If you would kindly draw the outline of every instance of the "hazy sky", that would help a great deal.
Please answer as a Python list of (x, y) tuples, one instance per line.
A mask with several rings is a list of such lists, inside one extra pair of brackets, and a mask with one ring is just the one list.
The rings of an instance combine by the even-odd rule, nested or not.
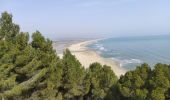
[(166, 34), (170, 34), (170, 0), (0, 0), (0, 12), (7, 11), (13, 14), (14, 21), (21, 26), (21, 31), (31, 32), (31, 33), (38, 29), (41, 32), (46, 36), (55, 38), (60, 37), (86, 37), (103, 36), (101, 37), (110, 36), (120, 36), (133, 35)]

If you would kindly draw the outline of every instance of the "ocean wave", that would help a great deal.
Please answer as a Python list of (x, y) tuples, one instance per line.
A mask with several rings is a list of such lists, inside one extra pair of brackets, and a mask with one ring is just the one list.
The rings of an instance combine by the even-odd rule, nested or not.
[(120, 64), (120, 66), (124, 66), (128, 64), (141, 64), (143, 62), (139, 59), (126, 59), (120, 60), (122, 59), (110, 58), (112, 59), (119, 62)]
[(104, 46), (101, 44), (95, 44), (95, 48), (101, 51), (107, 51), (106, 47), (105, 49)]
[(137, 63), (142, 63), (142, 61), (138, 59), (132, 59), (128, 60), (130, 59), (126, 59), (122, 61), (124, 62), (122, 63), (128, 64), (135, 63), (139, 64)]

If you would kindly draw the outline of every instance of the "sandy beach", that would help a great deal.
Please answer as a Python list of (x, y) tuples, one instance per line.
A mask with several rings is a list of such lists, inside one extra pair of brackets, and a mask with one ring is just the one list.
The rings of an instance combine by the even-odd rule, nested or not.
[(126, 72), (126, 70), (120, 67), (120, 66), (119, 62), (117, 62), (111, 59), (101, 57), (99, 54), (94, 51), (90, 50), (86, 47), (87, 45), (97, 41), (98, 40), (88, 40), (90, 41), (85, 41), (78, 43), (73, 44), (68, 47), (68, 48), (72, 53), (72, 54), (76, 56), (76, 57), (81, 63), (85, 68), (88, 68), (90, 64), (92, 64), (94, 62), (98, 62), (102, 64), (102, 65), (106, 65), (111, 66), (112, 69), (118, 77)]

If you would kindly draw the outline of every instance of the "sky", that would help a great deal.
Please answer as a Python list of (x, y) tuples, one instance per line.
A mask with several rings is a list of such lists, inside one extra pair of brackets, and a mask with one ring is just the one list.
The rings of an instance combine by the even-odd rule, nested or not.
[(14, 22), (20, 25), (21, 31), (33, 33), (34, 31), (38, 30), (44, 35), (52, 39), (61, 38), (77, 38), (81, 37), (82, 38), (104, 37), (127, 36), (150, 35), (155, 35), (170, 34), (170, 0), (0, 0), (0, 13), (7, 11), (13, 15)]

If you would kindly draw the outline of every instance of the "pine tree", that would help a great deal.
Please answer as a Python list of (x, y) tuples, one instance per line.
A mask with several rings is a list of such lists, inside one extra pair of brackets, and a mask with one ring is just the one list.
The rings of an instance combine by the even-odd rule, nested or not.
[(115, 85), (117, 81), (117, 77), (116, 76), (109, 66), (103, 65), (105, 66), (103, 66), (98, 63), (94, 63), (90, 65), (89, 72), (88, 71), (90, 82), (90, 87), (89, 92), (85, 95), (85, 99), (92, 100), (97, 100), (104, 99), (112, 90), (111, 91), (112, 87), (113, 86)]
[[(31, 98), (36, 97), (40, 99), (41, 98), (49, 98), (49, 94), (51, 98), (55, 98), (58, 93), (58, 87), (62, 84), (60, 84), (62, 72), (61, 65), (61, 61), (57, 56), (55, 52), (52, 47), (52, 43), (49, 39), (45, 39), (38, 30), (34, 35), (33, 33), (33, 40), (30, 45), (29, 42), (29, 37), (28, 33), (20, 32), (19, 31), (19, 26), (13, 23), (12, 20), (12, 15), (11, 15), (6, 12), (3, 12), (0, 21), (0, 38), (1, 36), (0, 45), (1, 43), (0, 50), (0, 83), (0, 95), (2, 98), (11, 99)], [(51, 91), (52, 92), (47, 92), (47, 91)], [(40, 39), (41, 41), (38, 40)]]
[(62, 85), (60, 89), (63, 95), (64, 100), (65, 99), (69, 99), (82, 98), (83, 95), (85, 91), (84, 90), (84, 84), (83, 84), (85, 76), (85, 71), (83, 67), (80, 63), (75, 57), (75, 56), (71, 54), (71, 53), (67, 48), (64, 53), (63, 59), (62, 61), (63, 65), (62, 63), (63, 70)]

